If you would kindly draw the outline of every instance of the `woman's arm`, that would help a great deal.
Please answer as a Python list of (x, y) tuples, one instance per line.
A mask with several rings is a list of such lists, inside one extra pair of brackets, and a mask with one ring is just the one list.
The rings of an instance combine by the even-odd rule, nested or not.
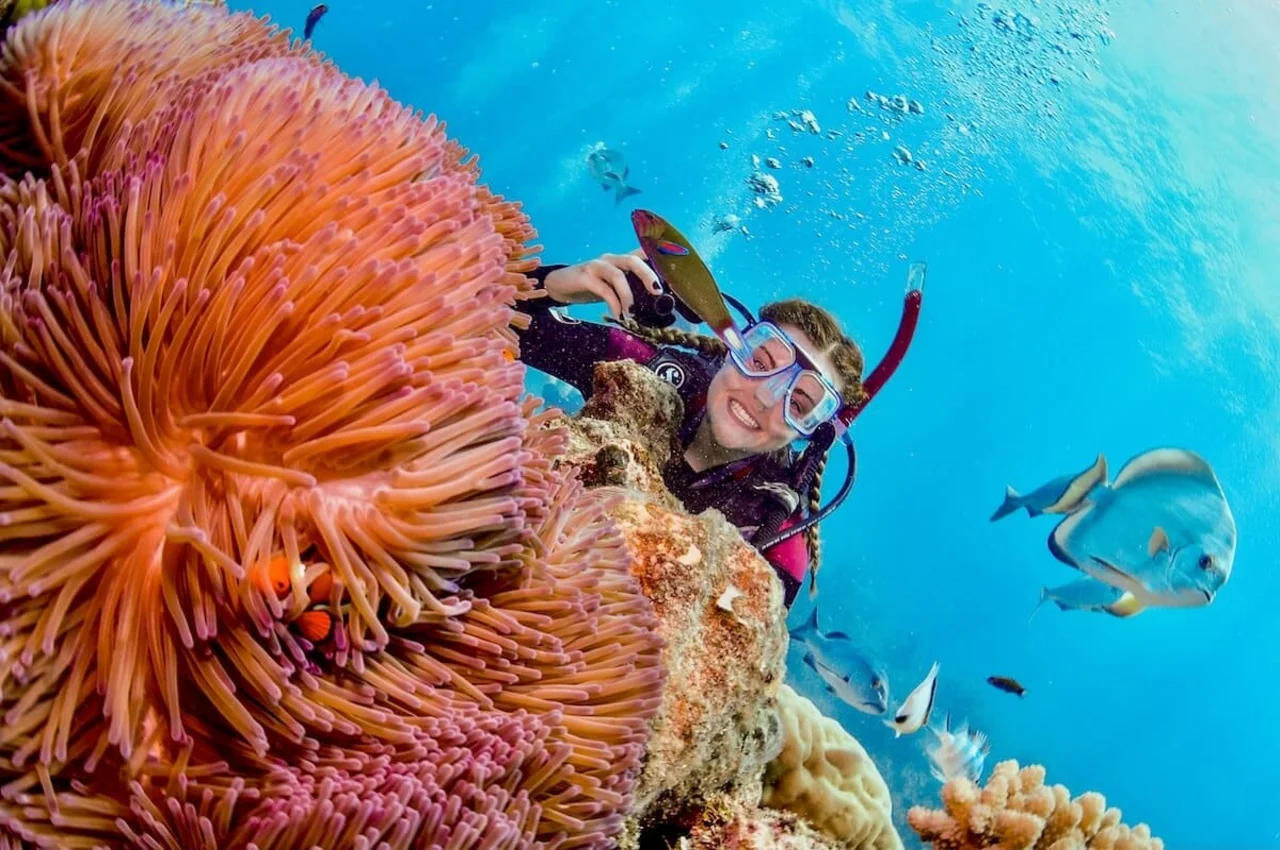
[(520, 342), (520, 357), (523, 362), (569, 383), (585, 395), (591, 395), (595, 363), (628, 359), (647, 363), (656, 353), (657, 347), (622, 329), (570, 318), (557, 308), (565, 304), (604, 301), (616, 317), (632, 306), (632, 295), (623, 270), (637, 274), (652, 290), (658, 286), (656, 274), (638, 256), (605, 254), (603, 258), (572, 266), (558, 265), (542, 266), (528, 274), (549, 296), (519, 301), (515, 307), (532, 319), (527, 329), (517, 332)]

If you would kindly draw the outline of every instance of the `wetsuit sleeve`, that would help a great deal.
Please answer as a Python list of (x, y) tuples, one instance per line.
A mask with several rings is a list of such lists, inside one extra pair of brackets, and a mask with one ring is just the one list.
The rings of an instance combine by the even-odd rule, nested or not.
[[(796, 598), (809, 568), (809, 557), (805, 534), (797, 534), (763, 551), (763, 555), (774, 568), (784, 587), (784, 604), (789, 609)], [(785, 520), (779, 527), (779, 531), (784, 531), (802, 520), (799, 510)]]
[[(585, 395), (591, 395), (595, 363), (628, 359), (645, 364), (657, 354), (657, 347), (622, 329), (570, 318), (555, 308), (561, 306), (546, 296), (517, 302), (516, 308), (530, 317), (529, 328), (517, 332), (520, 344), (520, 357), (525, 364), (547, 373), (572, 385)], [(527, 274), (536, 281), (536, 288), (541, 289), (547, 274), (567, 266), (561, 265), (542, 266)]]

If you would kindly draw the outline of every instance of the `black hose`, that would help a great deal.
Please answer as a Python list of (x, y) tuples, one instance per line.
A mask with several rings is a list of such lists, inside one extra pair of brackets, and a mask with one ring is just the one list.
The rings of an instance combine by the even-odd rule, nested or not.
[(776, 533), (763, 540), (753, 541), (753, 545), (758, 551), (762, 552), (803, 532), (822, 521), (838, 508), (851, 491), (856, 475), (856, 449), (847, 431), (841, 438), (847, 448), (848, 467), (842, 487), (832, 501), (798, 524)]

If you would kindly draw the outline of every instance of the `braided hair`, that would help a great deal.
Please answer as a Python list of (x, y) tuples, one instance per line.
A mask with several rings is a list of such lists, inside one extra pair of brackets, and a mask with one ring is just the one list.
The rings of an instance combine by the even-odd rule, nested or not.
[[(778, 325), (790, 325), (803, 331), (815, 345), (816, 351), (829, 357), (834, 367), (842, 398), (846, 404), (856, 403), (866, 398), (862, 383), (864, 364), (862, 352), (855, 342), (845, 335), (836, 319), (824, 309), (802, 299), (790, 299), (765, 305), (760, 312), (760, 318)], [(631, 333), (655, 344), (684, 347), (710, 356), (725, 356), (728, 349), (721, 340), (714, 336), (673, 328), (658, 329), (642, 326), (633, 319), (625, 316), (618, 324)], [(818, 527), (814, 525), (804, 532), (811, 566), (810, 577), (810, 595), (816, 595), (816, 579), (821, 551)], [(829, 455), (829, 446), (818, 462), (808, 490), (808, 509), (811, 515), (820, 508), (822, 478)]]

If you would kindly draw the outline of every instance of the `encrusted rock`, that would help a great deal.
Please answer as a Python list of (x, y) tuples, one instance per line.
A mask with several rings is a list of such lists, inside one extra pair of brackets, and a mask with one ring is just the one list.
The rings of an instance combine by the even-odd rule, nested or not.
[(710, 801), (692, 825), (688, 834), (678, 846), (687, 850), (841, 850), (843, 845), (834, 843), (793, 813), (765, 808), (748, 806), (733, 798), (719, 797)]
[(577, 467), (585, 484), (590, 487), (611, 486), (622, 488), (632, 498), (642, 497), (677, 510), (681, 509), (680, 502), (668, 492), (663, 482), (662, 467), (679, 449), (677, 434), (683, 414), (683, 405), (675, 389), (643, 367), (627, 361), (600, 363), (595, 368), (593, 393), (577, 416), (569, 422), (570, 440), (565, 461)]
[(693, 850), (719, 848), (900, 850), (901, 845), (889, 819), (890, 805), (883, 780), (855, 740), (783, 684), (788, 637), (781, 585), (771, 568), (717, 510), (690, 517), (664, 486), (661, 469), (680, 449), (677, 434), (684, 410), (675, 390), (641, 365), (619, 362), (596, 366), (593, 398), (568, 424), (571, 435), (568, 459), (591, 485), (612, 490), (618, 497), (610, 511), (624, 533), (633, 558), (632, 569), (658, 618), (668, 679), (620, 848), (677, 847)]
[[(641, 366), (620, 361), (596, 366), (593, 397), (569, 425), (571, 434), (569, 458), (589, 484), (614, 489), (621, 498), (611, 512), (623, 530), (634, 558), (632, 570), (655, 607), (667, 645), (663, 657), (668, 671), (662, 709), (655, 721), (646, 763), (635, 792), (634, 825), (661, 822), (699, 811), (708, 797), (726, 791), (752, 804), (759, 800), (763, 768), (782, 748), (775, 696), (784, 677), (788, 636), (782, 588), (772, 569), (717, 510), (690, 517), (664, 486), (660, 469), (679, 449), (677, 434), (684, 410), (675, 389)], [(732, 587), (729, 611), (718, 604)]]

